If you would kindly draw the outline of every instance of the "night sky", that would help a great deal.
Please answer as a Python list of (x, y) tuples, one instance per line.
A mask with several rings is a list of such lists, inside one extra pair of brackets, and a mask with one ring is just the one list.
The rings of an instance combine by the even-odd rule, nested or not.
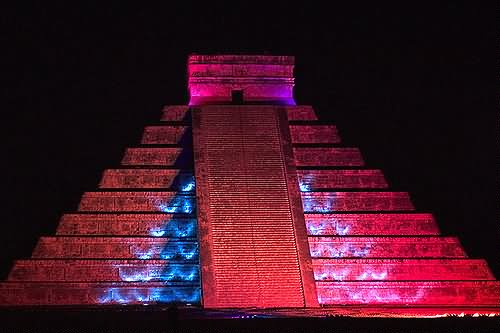
[(3, 192), (0, 248), (3, 279), (14, 258), (28, 258), (40, 235), (54, 235), (61, 214), (75, 211), (83, 191), (96, 189), (103, 169), (119, 166), (125, 147), (138, 145), (144, 125), (158, 122), (163, 104), (187, 104), (186, 60), (189, 53), (239, 53), (293, 55), (297, 58), (295, 96), (298, 104), (313, 104), (321, 120), (335, 123), (346, 145), (360, 148), (369, 167), (382, 169), (393, 190), (409, 191), (418, 211), (434, 213), (444, 235), (458, 235), (470, 257), (486, 257), (496, 276), (500, 278), (498, 236), (498, 120), (495, 84), (495, 10), (486, 6), (471, 7), (453, 4), (411, 5), (345, 5), (328, 8), (293, 6), (291, 1), (272, 7), (247, 2), (201, 7), (184, 3), (183, 7), (144, 7), (144, 2), (90, 5), (82, 2), (76, 7), (50, 5), (46, 2), (2, 9), (1, 91)]

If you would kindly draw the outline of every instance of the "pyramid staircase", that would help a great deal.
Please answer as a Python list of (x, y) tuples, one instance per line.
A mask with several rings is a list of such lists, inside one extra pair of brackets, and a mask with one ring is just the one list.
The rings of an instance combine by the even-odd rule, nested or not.
[(161, 126), (150, 126), (145, 129), (140, 146), (127, 149), (119, 168), (105, 170), (97, 191), (83, 193), (77, 212), (62, 215), (55, 237), (40, 237), (30, 259), (15, 261), (7, 280), (0, 284), (0, 305), (82, 305), (176, 303), (197, 305), (200, 301), (199, 250), (198, 251), (195, 191), (190, 120), (185, 108), (173, 109), (163, 115)]

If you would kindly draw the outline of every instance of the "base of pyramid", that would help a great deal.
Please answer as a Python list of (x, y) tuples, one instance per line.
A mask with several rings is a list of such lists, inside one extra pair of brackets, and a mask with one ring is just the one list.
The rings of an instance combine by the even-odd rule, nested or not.
[(456, 317), (500, 317), (500, 306), (476, 306), (478, 307), (470, 306), (333, 306), (331, 307), (324, 307), (316, 309), (282, 309), (244, 310), (250, 316), (260, 317), (295, 318), (305, 317), (312, 318), (339, 317), (370, 318), (433, 318)]
[[(497, 308), (500, 312), (500, 284), (496, 281), (419, 281), (417, 282), (317, 282), (318, 299), (323, 308), (304, 308), (299, 311), (311, 311), (311, 316), (320, 309), (327, 309), (334, 314), (334, 309), (374, 309), (399, 308), (403, 309), (424, 308), (468, 308), (472, 309), (481, 308)], [(108, 304), (145, 305), (163, 303), (200, 303), (200, 290), (199, 285), (171, 282), (167, 284), (160, 282), (134, 283), (128, 282), (15, 282), (0, 282), (0, 302), (1, 306), (58, 305), (78, 306)], [(252, 308), (256, 311), (269, 311), (266, 307), (258, 310)]]
[(200, 286), (191, 284), (171, 282), (167, 284), (160, 282), (134, 283), (120, 282), (63, 283), (58, 282), (1, 282), (0, 287), (0, 306), (18, 306), (57, 305), (79, 306), (108, 304), (113, 305), (125, 304), (130, 305), (144, 305), (162, 303), (180, 303), (187, 304), (200, 302)]
[(309, 308), (252, 309), (204, 309), (197, 305), (181, 305), (174, 307), (168, 304), (145, 305), (141, 304), (131, 305), (106, 304), (77, 306), (53, 305), (47, 306), (35, 306), (18, 304), (7, 307), (0, 307), (0, 314), (5, 314), (9, 319), (14, 318), (13, 314), (18, 313), (25, 317), (29, 315), (38, 315), (50, 319), (51, 313), (58, 319), (60, 314), (72, 313), (73, 317), (77, 313), (85, 317), (94, 314), (108, 315), (117, 312), (120, 316), (134, 319), (147, 311), (148, 318), (155, 317), (155, 313), (159, 313), (164, 320), (168, 320), (171, 310), (175, 309), (176, 318), (181, 321), (202, 320), (207, 319), (211, 321), (215, 319), (251, 319), (260, 318), (273, 319), (285, 318), (322, 319), (327, 318), (336, 319), (348, 318), (367, 319), (400, 318), (404, 319), (421, 318), (437, 319), (442, 318), (448, 319), (466, 317), (489, 318), (500, 319), (500, 307), (476, 306), (436, 306), (420, 307), (414, 306), (410, 307), (404, 306), (345, 306), (325, 307), (313, 309)]

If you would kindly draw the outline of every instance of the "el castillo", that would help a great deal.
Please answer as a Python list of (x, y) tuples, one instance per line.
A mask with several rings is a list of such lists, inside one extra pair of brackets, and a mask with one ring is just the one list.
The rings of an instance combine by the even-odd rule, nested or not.
[[(353, 51), (341, 51), (341, 46), (355, 39), (353, 33), (330, 49), (308, 39), (313, 35), (327, 44), (327, 33), (283, 33), (284, 40), (259, 53), (260, 30), (235, 30), (209, 47), (210, 30), (198, 49), (187, 36), (169, 65), (176, 71), (157, 72), (162, 53), (147, 59), (154, 35), (129, 46), (134, 37), (123, 38), (124, 45), (105, 35), (107, 24), (98, 22), (86, 45), (92, 45), (103, 30), (103, 41), (112, 41), (108, 51), (88, 53), (89, 67), (73, 67), (84, 62), (85, 52), (59, 63), (65, 53), (48, 57), (52, 49), (39, 48), (46, 65), (23, 69), (34, 75), (55, 75), (46, 85), (25, 87), (13, 78), (8, 102), (21, 110), (30, 109), (30, 118), (19, 115), (26, 127), (21, 137), (18, 125), (5, 129), (7, 150), (12, 152), (13, 170), (4, 172), (12, 203), (4, 211), (19, 224), (6, 219), (2, 242), (6, 252), (0, 283), (0, 315), (8, 327), (42, 324), (62, 318), (77, 324), (120, 322), (123, 327), (144, 327), (139, 323), (180, 329), (196, 325), (236, 330), (267, 327), (269, 323), (301, 328), (359, 328), (366, 324), (375, 329), (402, 322), (417, 329), (424, 323), (469, 327), (493, 324), (500, 316), (500, 285), (492, 224), (495, 211), (485, 176), (489, 169), (475, 138), (476, 122), (484, 118), (480, 111), (461, 114), (467, 103), (439, 114), (437, 105), (457, 92), (435, 87), (419, 101), (416, 91), (426, 91), (424, 81), (414, 85), (404, 72), (388, 69), (398, 58), (377, 46), (350, 46)], [(87, 93), (93, 101), (106, 101), (106, 83), (115, 91), (128, 91), (120, 97), (124, 112), (110, 104), (101, 129), (95, 110), (83, 115), (88, 105), (74, 97)], [(93, 85), (88, 77), (72, 86), (68, 70), (49, 70), (63, 66), (101, 78), (106, 67), (96, 67), (109, 51), (109, 63), (123, 50), (129, 69), (118, 63), (108, 72), (111, 81)], [(135, 79), (153, 77), (159, 85), (152, 90), (167, 86), (173, 98), (148, 102), (144, 116), (135, 101), (150, 95), (130, 96), (155, 84)], [(46, 107), (36, 111), (37, 96), (60, 95), (61, 110), (52, 115), (53, 125), (43, 120)], [(374, 58), (387, 63), (372, 74), (358, 50), (375, 48)], [(449, 129), (454, 121), (471, 129), (463, 146)], [(408, 71), (417, 79), (441, 74), (421, 66)], [(311, 47), (317, 51), (288, 47), (294, 35)], [(86, 146), (64, 140), (73, 131)], [(417, 162), (408, 157), (412, 151), (430, 159)], [(147, 70), (141, 76), (133, 75), (135, 62)], [(34, 52), (14, 62), (30, 64)], [(28, 180), (54, 173), (46, 182)], [(446, 168), (450, 174), (430, 185)], [(221, 46), (239, 36), (237, 46)], [(431, 47), (422, 47), (422, 54), (434, 54)], [(25, 180), (17, 182), (16, 174), (26, 172)], [(149, 30), (144, 27), (133, 31), (139, 36)], [(389, 88), (387, 72), (395, 73)], [(20, 193), (32, 193), (19, 203)], [(90, 34), (82, 28), (73, 36)], [(411, 21), (405, 31), (409, 35), (413, 28)], [(13, 114), (11, 124), (21, 124)], [(448, 122), (441, 134), (438, 125)], [(400, 107), (412, 103), (415, 109)], [(385, 124), (379, 119), (393, 119)]]

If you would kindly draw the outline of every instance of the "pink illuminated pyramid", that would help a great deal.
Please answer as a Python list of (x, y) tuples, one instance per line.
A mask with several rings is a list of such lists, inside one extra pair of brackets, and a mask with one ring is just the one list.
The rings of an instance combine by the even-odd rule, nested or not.
[(338, 314), (357, 316), (439, 316), (458, 313), (500, 315), (500, 286), (483, 259), (469, 258), (456, 237), (442, 236), (431, 213), (416, 211), (408, 193), (392, 191), (382, 171), (368, 166), (357, 148), (343, 146), (336, 127), (319, 122), (311, 106), (297, 106), (294, 101), (293, 56), (191, 55), (188, 60), (190, 105), (166, 106), (159, 124), (147, 126), (139, 146), (127, 148), (119, 167), (105, 170), (96, 191), (83, 193), (78, 211), (62, 215), (56, 235), (41, 237), (30, 259), (16, 260), (7, 280), (0, 284), (0, 306), (68, 305), (72, 306), (150, 304), (174, 303), (187, 307), (202, 307), (208, 309), (228, 309), (307, 316)]

